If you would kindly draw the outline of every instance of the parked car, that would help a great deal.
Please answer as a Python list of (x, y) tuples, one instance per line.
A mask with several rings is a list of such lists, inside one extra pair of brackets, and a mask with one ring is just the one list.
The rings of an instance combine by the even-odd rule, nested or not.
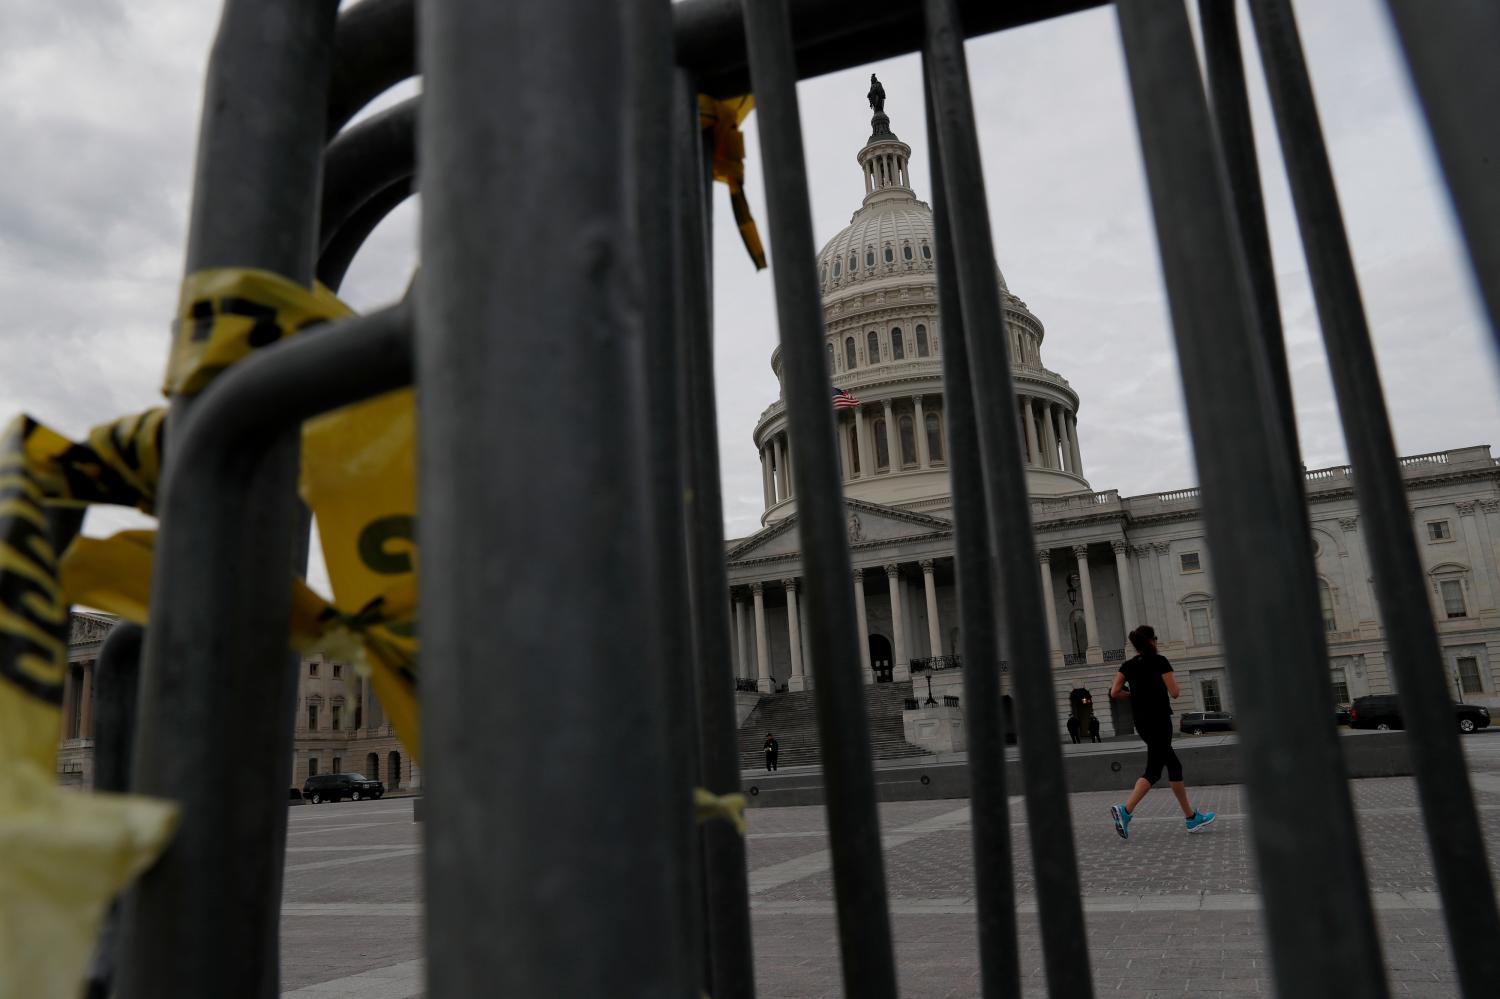
[(302, 791), (303, 797), (315, 805), (327, 801), (337, 801), (347, 798), (357, 801), (363, 798), (378, 799), (383, 796), (384, 787), (381, 781), (369, 779), (358, 773), (317, 774), (306, 779)]
[[(1386, 730), (1404, 728), (1398, 697), (1394, 695), (1368, 695), (1355, 699), (1350, 709), (1350, 726), (1356, 728)], [(1491, 724), (1490, 712), (1486, 706), (1456, 702), (1454, 709), (1457, 726), (1461, 733), (1470, 733), (1487, 727)]]
[(1181, 715), (1179, 728), (1182, 733), (1197, 735), (1212, 731), (1230, 731), (1234, 729), (1234, 722), (1231, 713), (1221, 712), (1188, 712)]

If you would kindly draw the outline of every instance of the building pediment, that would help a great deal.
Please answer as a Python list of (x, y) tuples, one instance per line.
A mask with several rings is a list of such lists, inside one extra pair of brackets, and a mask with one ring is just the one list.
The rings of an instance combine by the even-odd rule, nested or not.
[(74, 611), (70, 617), (70, 625), (69, 646), (76, 646), (102, 643), (116, 622), (114, 617), (98, 613)]
[[(952, 532), (953, 526), (950, 521), (934, 516), (852, 499), (845, 499), (845, 531), (851, 548), (887, 542), (917, 540), (927, 537), (946, 536)], [(727, 560), (732, 563), (790, 556), (800, 554), (800, 538), (797, 528), (799, 514), (793, 514), (744, 539), (729, 550)]]

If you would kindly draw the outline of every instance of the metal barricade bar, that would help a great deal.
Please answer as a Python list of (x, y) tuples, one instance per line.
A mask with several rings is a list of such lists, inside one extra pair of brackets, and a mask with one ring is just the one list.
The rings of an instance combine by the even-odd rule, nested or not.
[[(1221, 600), (1228, 664), (1244, 721), (1240, 731), (1256, 858), (1264, 891), (1265, 926), (1280, 996), (1313, 997), (1337, 992), (1376, 997), (1388, 994), (1350, 797), (1329, 708), (1333, 702), (1309, 547), (1285, 541), (1308, 536), (1307, 512), (1274, 410), (1275, 400), (1244, 266), (1186, 14), (1181, 5), (1124, 0), (1117, 9), (1153, 208), (1205, 512), (1207, 538)], [(1306, 835), (1307, 816), (1318, 815), (1319, 835)]]
[(1006, 327), (993, 266), (993, 250), (961, 33), (953, 0), (927, 0), (924, 56), (938, 142), (932, 154), (942, 173), (946, 205), (963, 205), (963, 211), (949, 211), (950, 243), (971, 378), (994, 586), (1000, 598), (1015, 691), (1030, 842), (1035, 873), (1048, 985), (1053, 996), (1086, 997), (1093, 993), (1066, 781), (1053, 714), (1053, 683), (1020, 437), (1016, 428), (1017, 405), (1012, 384), (1008, 337), (993, 335)]
[(928, 148), (935, 161), (931, 180), (935, 239), (939, 249), (936, 262), (938, 305), (944, 332), (942, 359), (946, 425), (955, 526), (960, 630), (967, 667), (963, 671), (969, 762), (971, 819), (976, 895), (981, 994), (986, 999), (1020, 995), (1020, 966), (1006, 768), (1006, 744), (999, 665), (1001, 657), (992, 584), (994, 569), (986, 529), (986, 507), (972, 385), (957, 278), (953, 264), (951, 226), (940, 158), (928, 65), (924, 61), (924, 88), (928, 128)]
[(627, 164), (641, 109), (619, 99), (633, 91), (621, 6), (609, 0), (574, 0), (543, 5), (423, 4), (419, 11), (424, 90), (418, 139), (424, 197), (418, 306), (417, 368), (423, 409), (419, 427), (424, 758), (428, 839), (425, 855), (429, 995), (439, 999), (487, 994), (654, 996), (682, 993), (687, 960), (682, 943), (676, 824), (691, 814), (692, 800), (679, 795), (669, 754), (659, 619), (654, 606), (639, 281), (645, 246), (636, 224)]
[(822, 309), (815, 269), (813, 235), (796, 91), (796, 74), (785, 0), (760, 0), (744, 5), (745, 32), (756, 99), (766, 191), (785, 397), (790, 427), (793, 473), (799, 489), (798, 531), (806, 585), (807, 643), (813, 676), (844, 983), (847, 993), (865, 999), (895, 999), (897, 990), (868, 724), (864, 707), (844, 509), (829, 392), (830, 375), (822, 346)]
[(1369, 524), (1370, 554), (1379, 609), (1399, 696), (1427, 832), (1460, 981), (1468, 993), (1477, 996), (1500, 980), (1500, 921), (1483, 838), (1444, 676), (1434, 665), (1442, 660), (1395, 445), (1354, 267), (1293, 13), (1287, 0), (1249, 0), (1256, 29), (1338, 402), (1360, 513)]

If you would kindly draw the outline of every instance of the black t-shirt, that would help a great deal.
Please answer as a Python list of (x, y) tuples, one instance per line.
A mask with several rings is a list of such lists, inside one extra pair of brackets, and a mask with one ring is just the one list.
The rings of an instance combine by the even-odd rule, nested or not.
[(1131, 692), (1130, 701), (1137, 728), (1145, 724), (1167, 720), (1170, 715), (1170, 700), (1163, 676), (1173, 670), (1167, 658), (1155, 653), (1148, 653), (1131, 659), (1121, 664), (1120, 671), (1124, 676)]
[(774, 754), (778, 752), (779, 748), (779, 744), (777, 740), (773, 738), (768, 738), (764, 743), (765, 752), (769, 754)]

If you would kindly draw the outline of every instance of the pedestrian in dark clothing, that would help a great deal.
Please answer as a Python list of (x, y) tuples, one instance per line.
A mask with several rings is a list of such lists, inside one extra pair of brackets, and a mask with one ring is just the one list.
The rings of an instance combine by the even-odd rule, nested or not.
[(1070, 715), (1067, 720), (1066, 725), (1072, 743), (1076, 744), (1080, 743), (1079, 726), (1079, 722), (1076, 715)]
[(1097, 717), (1090, 717), (1089, 722), (1089, 733), (1092, 742), (1097, 743), (1103, 742), (1100, 736), (1100, 724)]
[(778, 770), (777, 761), (779, 750), (779, 744), (772, 733), (768, 733), (764, 743), (764, 747), (766, 760), (765, 767), (767, 771), (774, 771)]
[(1216, 812), (1200, 813), (1190, 805), (1185, 788), (1181, 763), (1172, 748), (1171, 712), (1169, 699), (1181, 695), (1170, 662), (1158, 653), (1157, 637), (1151, 625), (1141, 625), (1127, 636), (1138, 654), (1121, 666), (1110, 688), (1110, 698), (1129, 697), (1133, 710), (1136, 730), (1147, 746), (1146, 770), (1138, 780), (1126, 803), (1110, 806), (1117, 834), (1128, 840), (1130, 822), (1137, 806), (1166, 769), (1170, 786), (1184, 814), (1187, 832), (1195, 832), (1214, 821)]

